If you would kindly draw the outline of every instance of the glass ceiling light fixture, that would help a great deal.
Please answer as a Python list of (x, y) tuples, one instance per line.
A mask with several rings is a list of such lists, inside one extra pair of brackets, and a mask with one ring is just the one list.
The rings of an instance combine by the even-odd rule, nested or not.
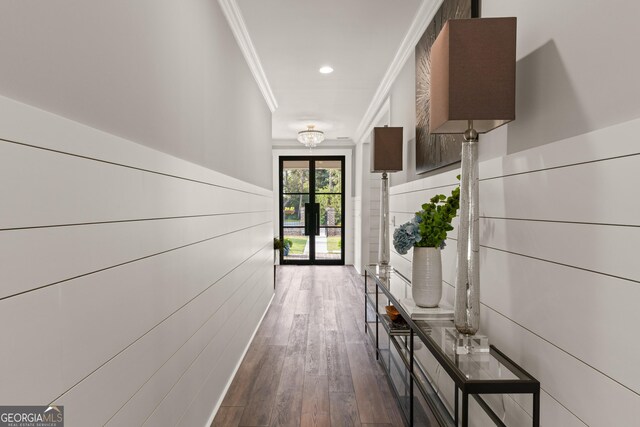
[(322, 66), (319, 70), (320, 73), (325, 74), (329, 74), (333, 72), (334, 70), (332, 67), (327, 65), (328, 66)]
[(315, 125), (307, 125), (307, 129), (302, 131), (298, 132), (297, 140), (304, 145), (309, 148), (313, 148), (324, 141), (325, 137), (323, 132), (315, 129)]

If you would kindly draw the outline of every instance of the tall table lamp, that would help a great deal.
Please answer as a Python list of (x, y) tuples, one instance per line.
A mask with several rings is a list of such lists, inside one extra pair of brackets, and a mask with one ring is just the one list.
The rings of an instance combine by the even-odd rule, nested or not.
[(475, 335), (479, 328), (480, 298), (479, 249), (479, 210), (477, 154), (478, 150), (478, 134), (488, 132), (515, 119), (516, 25), (516, 18), (477, 18), (469, 19), (449, 20), (444, 26), (431, 49), (431, 73), (430, 128), (431, 133), (463, 134), (460, 192), (460, 202), (457, 250), (457, 268), (454, 323), (459, 333), (466, 335)]
[(388, 173), (400, 171), (403, 169), (403, 127), (374, 127), (373, 134), (371, 168), (372, 173), (382, 173), (380, 200), (380, 223), (379, 238), (378, 265), (383, 269), (388, 268), (390, 259), (389, 228), (389, 186)]

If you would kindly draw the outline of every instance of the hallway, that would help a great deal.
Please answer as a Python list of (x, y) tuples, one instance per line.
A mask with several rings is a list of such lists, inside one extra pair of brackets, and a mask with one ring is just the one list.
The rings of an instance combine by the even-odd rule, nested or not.
[(216, 427), (261, 426), (402, 426), (402, 420), (387, 381), (364, 334), (363, 297), (363, 280), (352, 267), (334, 266), (279, 266), (275, 297), (227, 393), (212, 425)]

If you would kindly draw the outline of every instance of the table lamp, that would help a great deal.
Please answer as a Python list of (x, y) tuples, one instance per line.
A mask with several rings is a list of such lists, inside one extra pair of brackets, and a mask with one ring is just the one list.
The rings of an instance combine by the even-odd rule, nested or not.
[(462, 157), (460, 185), (460, 201), (457, 252), (457, 264), (454, 320), (456, 328), (461, 334), (473, 335), (479, 330), (480, 297), (479, 252), (479, 207), (478, 184), (478, 134), (487, 132), (515, 119), (516, 18), (478, 18), (451, 20), (446, 23), (431, 48), (431, 84), (430, 117), (431, 133), (463, 134)]
[(389, 226), (389, 188), (388, 173), (400, 171), (403, 169), (403, 127), (388, 127), (375, 127), (373, 131), (373, 135), (371, 151), (372, 155), (371, 162), (371, 173), (382, 173), (380, 200), (380, 223), (378, 257), (378, 265), (383, 269), (388, 268), (390, 259)]

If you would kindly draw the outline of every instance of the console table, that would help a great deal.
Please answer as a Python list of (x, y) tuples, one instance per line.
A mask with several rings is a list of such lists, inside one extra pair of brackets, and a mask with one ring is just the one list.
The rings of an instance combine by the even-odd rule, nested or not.
[[(504, 399), (510, 399), (509, 394), (531, 394), (532, 426), (539, 427), (540, 397), (540, 383), (533, 377), (492, 345), (488, 352), (465, 354), (457, 354), (446, 330), (454, 327), (452, 320), (412, 320), (400, 302), (401, 298), (411, 298), (410, 281), (393, 269), (382, 270), (376, 265), (368, 265), (365, 270), (365, 331), (375, 345), (377, 358), (382, 364), (402, 411), (405, 423), (410, 426), (469, 426), (469, 397), (473, 398), (489, 420), (498, 426), (506, 426), (500, 415), (504, 415)], [(391, 322), (386, 314), (385, 305), (394, 305), (406, 321), (406, 326)]]

